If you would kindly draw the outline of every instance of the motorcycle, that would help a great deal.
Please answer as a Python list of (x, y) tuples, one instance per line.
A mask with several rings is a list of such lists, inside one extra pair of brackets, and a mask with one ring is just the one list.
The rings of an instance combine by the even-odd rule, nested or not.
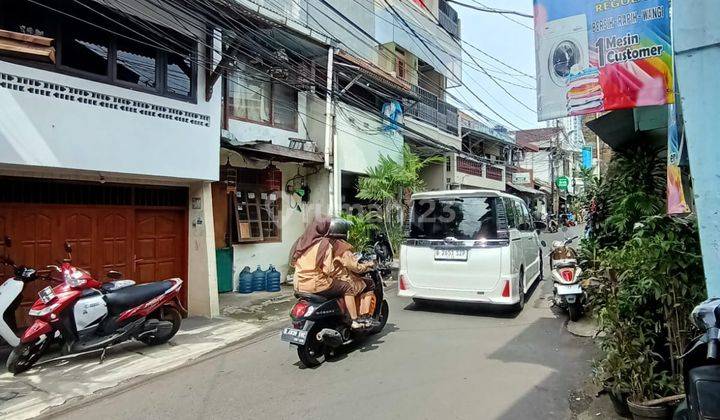
[(547, 228), (547, 232), (551, 233), (555, 233), (559, 231), (558, 230), (559, 226), (557, 221), (551, 213), (548, 217)]
[[(16, 334), (17, 327), (15, 318), (15, 314), (21, 303), (22, 297), (22, 293), (26, 284), (36, 280), (37, 276), (36, 271), (30, 268), (23, 266), (17, 266), (8, 255), (0, 256), (0, 264), (10, 266), (13, 271), (13, 275), (0, 285), (0, 338), (13, 348), (20, 344), (20, 338)], [(12, 246), (10, 237), (4, 237), (4, 243), (6, 252)]]
[[(139, 285), (127, 280), (119, 280), (101, 283), (91, 277), (88, 272), (71, 264), (71, 247), (66, 242), (65, 247), (68, 257), (58, 266), (48, 266), (52, 274), (45, 276), (51, 281), (59, 284), (54, 287), (48, 286), (38, 293), (39, 298), (32, 306), (28, 314), (36, 320), (24, 333), (20, 339), (20, 344), (14, 348), (6, 363), (9, 372), (16, 374), (29, 370), (47, 350), (53, 337), (59, 332), (62, 355), (57, 360), (102, 350), (101, 361), (107, 348), (131, 339), (136, 339), (148, 345), (158, 345), (166, 342), (176, 334), (181, 325), (181, 313), (185, 313), (178, 296), (183, 282), (178, 278)], [(108, 275), (112, 278), (121, 277), (119, 272), (113, 272)]]
[(372, 270), (365, 274), (371, 277), (375, 285), (374, 296), (371, 306), (372, 317), (376, 322), (374, 326), (361, 329), (351, 329), (351, 320), (347, 312), (343, 298), (329, 299), (318, 295), (298, 292), (294, 295), (299, 299), (291, 310), (292, 327), (282, 329), (281, 340), (287, 342), (292, 346), (296, 346), (299, 359), (305, 367), (314, 367), (323, 363), (328, 355), (332, 354), (335, 349), (380, 332), (387, 323), (389, 312), (389, 306), (384, 295), (384, 277), (390, 275), (391, 270), (387, 266), (390, 257), (381, 241), (374, 245), (373, 254), (363, 254), (360, 261), (375, 260), (376, 264)]
[(685, 390), (685, 399), (676, 409), (673, 416), (673, 420), (700, 420), (720, 418), (720, 404), (718, 404), (718, 395), (720, 395), (720, 361), (718, 351), (718, 344), (720, 340), (720, 298), (711, 298), (696, 306), (691, 315), (693, 322), (703, 333), (690, 344), (685, 354), (680, 357), (683, 361), (683, 371)]
[[(552, 250), (550, 254), (550, 264), (553, 281), (553, 292), (555, 305), (560, 307), (567, 311), (571, 321), (577, 321), (583, 313), (583, 307), (585, 299), (585, 294), (579, 280), (582, 269), (578, 266), (577, 253), (570, 245), (577, 237), (567, 238), (563, 241), (554, 241), (552, 245)], [(564, 233), (568, 228), (563, 228)]]

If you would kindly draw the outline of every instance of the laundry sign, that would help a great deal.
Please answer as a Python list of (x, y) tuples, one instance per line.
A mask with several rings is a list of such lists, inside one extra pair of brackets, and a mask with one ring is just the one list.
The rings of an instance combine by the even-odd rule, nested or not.
[(534, 0), (538, 109), (538, 117), (540, 121), (568, 116), (653, 105), (674, 103), (672, 52), (670, 29), (670, 0)]

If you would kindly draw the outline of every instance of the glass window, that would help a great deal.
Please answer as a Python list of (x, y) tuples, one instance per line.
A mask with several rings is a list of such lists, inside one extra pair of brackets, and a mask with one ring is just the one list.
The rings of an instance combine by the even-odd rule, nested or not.
[(110, 43), (110, 38), (104, 33), (96, 28), (80, 22), (75, 21), (63, 27), (63, 35), (61, 41), (61, 64), (84, 72), (100, 75), (108, 75), (108, 70)]
[(128, 82), (146, 88), (157, 88), (157, 57), (158, 53), (157, 49), (122, 38), (118, 38), (117, 43), (116, 70), (117, 79), (121, 81)]
[(518, 227), (517, 218), (517, 213), (515, 205), (513, 200), (508, 198), (503, 198), (504, 202), (508, 226), (508, 229), (516, 228)]
[(297, 123), (297, 107), (298, 109), (297, 94), (295, 89), (280, 83), (273, 83), (272, 88), (272, 113), (273, 125), (283, 128), (295, 130)]
[(166, 88), (168, 93), (183, 96), (192, 96), (193, 62), (194, 54), (190, 50), (187, 54), (182, 56), (177, 54), (168, 53), (166, 73)]
[(496, 197), (456, 197), (454, 198), (442, 198), (417, 200), (413, 202), (412, 217), (410, 227), (410, 238), (421, 239), (443, 239), (447, 237), (454, 237), (460, 240), (497, 239)]
[(56, 34), (56, 26), (53, 22), (54, 13), (43, 7), (26, 1), (16, 0), (0, 0), (0, 28), (8, 31), (51, 38), (55, 38)]
[(270, 122), (271, 83), (260, 75), (239, 70), (234, 72), (229, 79), (229, 107), (232, 116), (239, 118), (257, 122), (268, 123)]

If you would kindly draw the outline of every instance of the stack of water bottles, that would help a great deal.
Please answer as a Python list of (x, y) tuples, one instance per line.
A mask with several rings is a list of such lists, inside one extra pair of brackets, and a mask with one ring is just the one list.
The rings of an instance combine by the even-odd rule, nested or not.
[(274, 266), (271, 264), (267, 270), (263, 270), (259, 264), (255, 271), (251, 271), (249, 266), (244, 267), (239, 276), (238, 288), (237, 291), (243, 294), (247, 294), (258, 291), (279, 292), (281, 289), (281, 276), (280, 272), (276, 270)]

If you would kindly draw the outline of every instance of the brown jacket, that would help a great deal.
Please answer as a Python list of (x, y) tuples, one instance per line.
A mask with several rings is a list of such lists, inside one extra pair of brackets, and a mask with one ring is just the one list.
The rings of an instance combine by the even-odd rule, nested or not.
[(294, 287), (296, 291), (307, 293), (316, 293), (324, 291), (330, 288), (335, 271), (333, 263), (332, 247), (328, 247), (324, 257), (322, 267), (318, 268), (316, 264), (320, 243), (317, 243), (300, 256), (295, 263), (294, 283)]
[(366, 286), (365, 282), (358, 274), (364, 273), (373, 266), (373, 262), (360, 263), (353, 253), (349, 250), (346, 250), (342, 255), (335, 257), (333, 261), (335, 265), (339, 269), (338, 276), (339, 280), (347, 282), (351, 284), (353, 289), (351, 294), (355, 296), (364, 290)]

